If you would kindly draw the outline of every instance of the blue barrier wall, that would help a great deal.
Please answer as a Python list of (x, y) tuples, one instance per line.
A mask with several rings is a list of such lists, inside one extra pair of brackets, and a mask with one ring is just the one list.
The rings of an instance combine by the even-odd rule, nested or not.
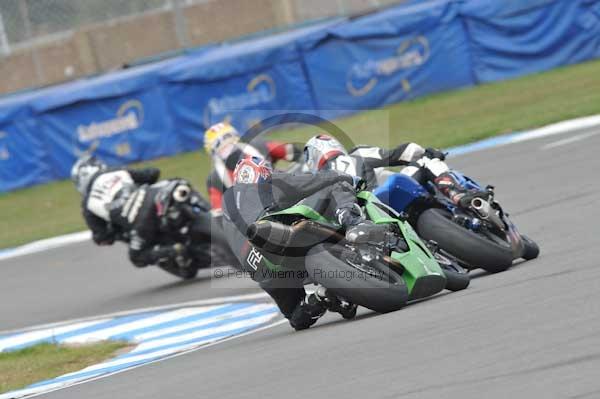
[(472, 50), (473, 74), (478, 82), (488, 82), (511, 78), (600, 57), (600, 2), (593, 0), (534, 0), (530, 1), (516, 0), (506, 0), (495, 2), (487, 0), (472, 0), (464, 3), (461, 10)]
[(159, 82), (159, 72), (170, 64), (182, 61), (175, 59), (113, 75), (108, 75), (88, 81), (78, 81), (62, 86), (61, 91), (34, 99), (31, 104), (33, 111), (37, 116), (38, 134), (44, 138), (54, 175), (59, 178), (69, 176), (70, 167), (75, 161), (78, 155), (92, 146), (97, 146), (95, 152), (97, 156), (112, 165), (169, 155), (183, 151), (185, 147), (177, 135), (173, 134), (174, 127), (167, 111), (166, 97)]
[[(458, 3), (444, 1), (436, 1), (410, 7), (398, 7), (341, 24), (318, 32), (303, 43), (304, 58), (310, 84), (315, 95), (316, 108), (323, 110), (350, 110), (374, 108), (435, 92), (448, 90), (473, 84), (468, 39), (458, 12)], [(336, 115), (330, 112), (324, 116)]]
[(71, 165), (80, 153), (94, 146), (99, 157), (113, 165), (149, 159), (198, 148), (202, 142), (203, 131), (209, 124), (227, 118), (242, 129), (280, 110), (314, 110), (327, 118), (385, 105), (435, 92), (514, 77), (600, 57), (600, 0), (434, 0), (426, 2), (413, 2), (354, 19), (338, 19), (291, 32), (234, 44), (224, 44), (157, 63), (0, 99), (0, 193), (68, 176)]
[(37, 129), (37, 124), (28, 105), (36, 94), (17, 95), (2, 102), (0, 109), (0, 191), (3, 192), (49, 181), (53, 179), (52, 169), (48, 157), (46, 147), (42, 140), (42, 136), (36, 133)]

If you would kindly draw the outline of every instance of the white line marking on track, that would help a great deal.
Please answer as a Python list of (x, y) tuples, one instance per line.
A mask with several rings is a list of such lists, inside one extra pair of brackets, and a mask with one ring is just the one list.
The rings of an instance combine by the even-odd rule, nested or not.
[(544, 145), (539, 149), (543, 150), (547, 150), (566, 145), (578, 142), (599, 134), (600, 134), (600, 130), (598, 131), (588, 132), (563, 139), (549, 143)]
[[(140, 367), (185, 355), (206, 348), (259, 332), (287, 323), (287, 319), (283, 319), (259, 328), (214, 342), (198, 347), (191, 348), (166, 357), (150, 361), (146, 363), (137, 365), (121, 370), (80, 381), (75, 382), (66, 387), (60, 384), (54, 384), (54, 386), (37, 387), (21, 391), (22, 395), (19, 397), (35, 397), (52, 392), (82, 384), (102, 379), (117, 374), (136, 369)], [(10, 399), (14, 397), (8, 394), (0, 394), (0, 399)]]
[[(152, 347), (140, 345), (124, 357), (108, 361), (100, 364), (94, 365), (78, 371), (64, 375), (63, 377), (74, 376), (78, 374), (129, 363), (133, 363), (142, 360), (161, 357), (180, 350), (204, 344), (203, 337), (208, 337), (217, 333), (225, 332), (242, 328), (251, 327), (262, 324), (273, 318), (273, 314), (260, 316), (211, 329), (206, 329), (199, 332), (178, 337), (163, 341), (154, 342)], [(175, 346), (168, 349), (161, 349), (152, 352), (136, 355), (137, 352), (145, 351), (149, 349), (161, 347), (167, 344), (176, 344), (182, 342), (181, 346)], [(184, 343), (192, 339), (199, 339), (194, 343)], [(206, 338), (209, 342), (218, 340), (215, 338)]]
[(577, 131), (600, 127), (600, 114), (592, 116), (574, 119), (553, 124), (529, 131), (519, 135), (512, 140), (512, 143), (516, 143), (541, 138), (557, 135), (575, 132)]
[[(166, 309), (160, 314), (145, 315), (146, 311), (140, 311), (140, 317), (130, 315), (106, 319), (96, 323), (87, 322), (52, 328), (51, 331), (58, 331), (57, 342), (84, 342), (105, 338), (118, 338), (124, 336), (138, 344), (133, 350), (101, 363), (64, 375), (37, 383), (23, 389), (0, 395), (0, 399), (24, 397), (48, 392), (106, 376), (172, 357), (176, 354), (190, 352), (212, 344), (223, 342), (235, 337), (272, 327), (286, 321), (280, 319), (277, 307), (272, 303), (242, 302), (231, 302), (216, 306), (204, 306), (200, 308), (181, 308), (176, 310)], [(48, 334), (49, 329), (38, 331), (29, 331), (14, 337), (7, 337), (14, 345), (14, 338), (26, 336), (31, 345), (36, 344), (33, 340), (40, 338), (40, 334)]]
[(104, 318), (103, 318), (92, 321), (84, 322), (58, 327), (50, 328), (39, 331), (31, 331), (24, 334), (20, 334), (16, 336), (10, 336), (0, 339), (0, 352), (4, 351), (7, 348), (23, 345), (33, 342), (49, 338), (88, 327), (102, 323), (111, 319)]
[(93, 331), (86, 334), (78, 335), (65, 340), (66, 344), (80, 343), (97, 342), (109, 339), (111, 337), (125, 332), (139, 329), (189, 316), (208, 312), (219, 307), (220, 306), (208, 306), (210, 307), (190, 308), (184, 308), (137, 320), (132, 322), (119, 325), (97, 331)]
[(259, 292), (257, 293), (220, 297), (184, 302), (173, 304), (156, 306), (124, 311), (120, 311), (97, 316), (73, 319), (54, 323), (50, 323), (23, 328), (0, 331), (0, 335), (4, 335), (57, 327), (69, 324), (79, 323), (89, 321), (94, 321), (100, 318), (105, 319), (143, 313), (147, 313), (157, 311), (187, 307), (192, 307), (208, 305), (227, 304), (225, 303), (247, 301), (265, 299), (271, 298), (266, 292)]
[(228, 331), (238, 329), (252, 325), (266, 322), (273, 317), (273, 313), (267, 315), (259, 316), (251, 319), (232, 323), (217, 327), (205, 329), (195, 332), (174, 337), (161, 339), (156, 339), (139, 345), (130, 353), (132, 354), (153, 349), (188, 341), (198, 339), (206, 336)]
[(32, 242), (15, 248), (0, 250), (0, 260), (4, 260), (45, 251), (70, 245), (91, 240), (91, 231), (84, 231), (81, 232), (65, 235), (50, 238)]
[(454, 157), (485, 150), (497, 148), (504, 146), (527, 141), (539, 139), (556, 135), (569, 134), (573, 134), (581, 131), (593, 129), (600, 129), (600, 115), (587, 117), (561, 122), (525, 132), (519, 132), (493, 137), (479, 141), (446, 149), (450, 157)]
[(208, 324), (212, 323), (216, 320), (221, 320), (227, 318), (232, 318), (237, 317), (254, 312), (258, 312), (267, 309), (271, 306), (267, 304), (263, 304), (237, 310), (218, 316), (213, 319), (205, 319), (187, 323), (178, 325), (141, 334), (134, 336), (134, 342), (146, 341), (177, 332), (199, 327)]

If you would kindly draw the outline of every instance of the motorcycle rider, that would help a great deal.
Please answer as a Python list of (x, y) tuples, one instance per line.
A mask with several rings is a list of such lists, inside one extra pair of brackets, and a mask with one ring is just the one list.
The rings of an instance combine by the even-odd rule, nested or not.
[[(167, 180), (157, 183), (160, 172), (157, 168), (136, 169), (122, 168), (109, 169), (105, 164), (90, 156), (86, 156), (76, 162), (72, 168), (71, 175), (77, 189), (83, 197), (82, 208), (84, 219), (91, 230), (94, 242), (99, 245), (112, 245), (116, 239), (123, 239), (129, 243), (129, 257), (132, 263), (138, 267), (170, 261), (181, 263), (185, 258), (184, 249), (181, 244), (167, 245), (157, 245), (160, 233), (168, 229), (174, 230), (183, 225), (185, 216), (183, 207), (193, 201), (191, 186), (184, 180), (179, 179)], [(193, 234), (206, 234), (205, 227), (193, 225)]]
[(291, 161), (299, 161), (302, 156), (302, 149), (290, 144), (277, 141), (269, 141), (254, 139), (251, 144), (242, 142), (239, 132), (230, 123), (222, 122), (211, 126), (204, 134), (204, 146), (206, 153), (212, 157), (213, 170), (207, 180), (207, 188), (210, 203), (213, 214), (220, 215), (222, 208), (222, 197), (225, 190), (233, 185), (233, 172), (238, 161), (248, 156), (258, 156), (274, 163), (280, 160)]
[(385, 167), (406, 166), (400, 173), (410, 176), (422, 184), (431, 180), (439, 190), (457, 205), (468, 206), (474, 197), (487, 197), (487, 192), (475, 191), (470, 191), (461, 186), (452, 175), (449, 168), (445, 162), (446, 153), (434, 148), (424, 148), (415, 143), (404, 143), (391, 150), (370, 146), (358, 146), (349, 153), (339, 141), (330, 136), (321, 134), (310, 138), (304, 147), (304, 161), (310, 171), (335, 170), (364, 178), (370, 191), (387, 180), (394, 172), (384, 169)]
[[(359, 231), (374, 226), (365, 221), (360, 208), (357, 204), (356, 193), (364, 187), (362, 179), (334, 171), (327, 171), (316, 173), (295, 173), (274, 172), (269, 161), (256, 157), (240, 160), (234, 172), (234, 186), (225, 192), (223, 201), (224, 219), (224, 229), (231, 248), (239, 257), (240, 262), (247, 271), (253, 272), (253, 277), (266, 292), (274, 299), (283, 315), (287, 318), (294, 329), (299, 330), (309, 328), (329, 309), (333, 311), (342, 311), (328, 307), (326, 290), (320, 289), (307, 297), (303, 284), (303, 277), (286, 275), (283, 280), (265, 276), (260, 272), (266, 268), (264, 257), (247, 241), (247, 227), (268, 213), (275, 212), (299, 204), (306, 205), (328, 219), (336, 220), (346, 231), (346, 237), (357, 236)], [(351, 311), (356, 311), (356, 306), (352, 305)]]
[(109, 169), (107, 165), (89, 154), (80, 158), (73, 166), (71, 170), (71, 178), (82, 197), (82, 212), (86, 223), (92, 232), (93, 241), (98, 245), (112, 245), (117, 238), (118, 232), (111, 220), (111, 210), (116, 204), (129, 196), (135, 190), (137, 185), (152, 184), (159, 180), (160, 171), (155, 168), (136, 169), (122, 168)]

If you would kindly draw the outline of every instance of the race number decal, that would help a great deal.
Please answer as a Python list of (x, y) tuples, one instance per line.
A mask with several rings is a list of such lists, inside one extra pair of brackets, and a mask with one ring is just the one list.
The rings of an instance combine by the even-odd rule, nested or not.
[(256, 271), (259, 265), (263, 258), (263, 256), (256, 248), (252, 247), (251, 246), (251, 250), (248, 255), (247, 260), (248, 265), (254, 270)]
[(109, 220), (109, 214), (108, 207), (115, 198), (118, 193), (127, 185), (133, 185), (134, 183), (132, 178), (128, 172), (124, 171), (116, 171), (102, 174), (96, 178), (91, 188), (87, 204), (88, 210), (104, 220)]
[(331, 169), (343, 173), (353, 176), (357, 176), (357, 172), (354, 160), (347, 156), (339, 156), (335, 158), (335, 159)]

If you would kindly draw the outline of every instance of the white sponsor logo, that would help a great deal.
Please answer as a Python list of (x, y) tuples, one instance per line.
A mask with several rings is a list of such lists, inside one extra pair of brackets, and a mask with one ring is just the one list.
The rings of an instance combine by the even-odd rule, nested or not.
[(139, 122), (136, 115), (132, 112), (122, 117), (113, 119), (99, 123), (93, 123), (89, 125), (80, 125), (78, 128), (78, 137), (81, 142), (87, 142), (102, 138), (109, 137), (131, 130), (137, 129), (139, 126)]
[(215, 98), (209, 100), (204, 112), (205, 123), (208, 127), (214, 119), (222, 119), (227, 113), (253, 107), (271, 102), (276, 97), (276, 87), (275, 83), (271, 77), (265, 74), (262, 74), (257, 76), (248, 83), (247, 88), (247, 92)]
[[(421, 66), (430, 58), (430, 46), (426, 37), (422, 36), (418, 36), (407, 40), (402, 43), (397, 50), (395, 55), (387, 58), (377, 60), (371, 59), (353, 65), (348, 73), (347, 86), (348, 91), (354, 96), (362, 96), (370, 92), (377, 84), (380, 78), (384, 78), (395, 74), (402, 70)], [(405, 78), (402, 82), (404, 91), (410, 91), (410, 84)]]
[[(0, 146), (0, 160), (4, 161), (9, 159), (10, 158), (10, 154), (7, 146), (3, 145), (4, 146)], [(0, 131), (0, 139), (4, 138), (8, 135), (4, 132)]]
[(88, 142), (128, 132), (139, 128), (143, 121), (143, 105), (137, 100), (130, 100), (123, 104), (119, 109), (115, 118), (100, 122), (93, 122), (88, 125), (79, 125), (77, 129), (79, 142)]

